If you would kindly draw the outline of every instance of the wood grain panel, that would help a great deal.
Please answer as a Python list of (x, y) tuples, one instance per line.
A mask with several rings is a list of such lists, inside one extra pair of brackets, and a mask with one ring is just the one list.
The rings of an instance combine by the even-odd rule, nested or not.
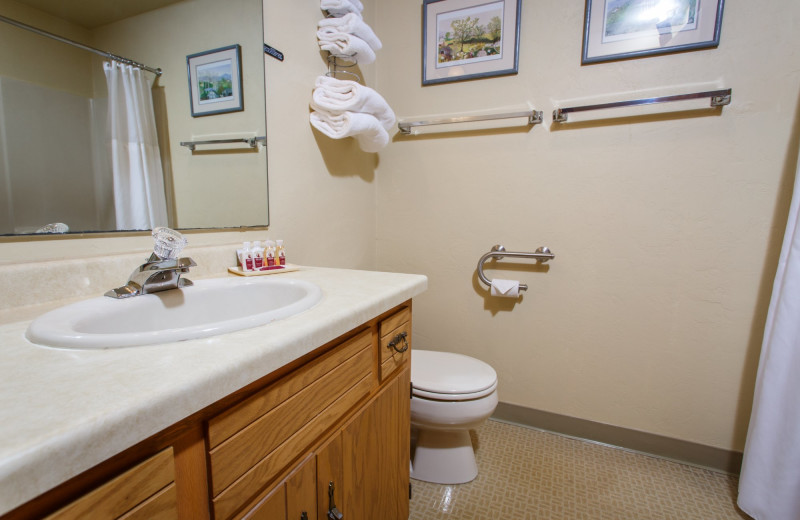
[(250, 511), (242, 517), (242, 520), (286, 520), (286, 501), (285, 484), (282, 482), (277, 486)]
[(380, 324), (380, 337), (382, 339), (404, 323), (410, 322), (411, 318), (411, 311), (409, 307), (405, 307), (392, 315), (382, 320)]
[(273, 409), (280, 404), (310, 384), (360, 351), (371, 342), (371, 331), (366, 330), (335, 349), (308, 363), (291, 374), (223, 413), (208, 421), (208, 434), (209, 444), (212, 449)]
[(173, 482), (152, 497), (140, 505), (119, 518), (119, 520), (175, 520), (180, 518), (177, 505), (177, 490), (176, 486)]
[(316, 473), (316, 467), (314, 455), (310, 454), (300, 465), (286, 480), (286, 507), (287, 519), (294, 520), (300, 520), (302, 513), (305, 512), (310, 520), (317, 518)]
[(241, 477), (232, 485), (213, 499), (216, 520), (229, 518), (268, 484), (301, 453), (309, 448), (314, 441), (340, 420), (342, 416), (370, 392), (373, 387), (374, 380), (369, 374), (300, 430)]
[(329, 491), (329, 483), (334, 482), (334, 501), (339, 511), (347, 518), (349, 517), (343, 507), (343, 491), (342, 442), (341, 433), (337, 433), (334, 437), (316, 451), (317, 467), (317, 519), (327, 519), (327, 512), (330, 506)]
[[(342, 431), (343, 461), (345, 484), (344, 506), (348, 512), (349, 518), (366, 519), (379, 518), (389, 520), (406, 520), (410, 511), (408, 503), (410, 426), (409, 420), (410, 408), (409, 392), (410, 370), (407, 366), (401, 373), (378, 394)], [(376, 430), (383, 433), (379, 436), (375, 435)]]
[(46, 520), (68, 520), (86, 518), (118, 518), (148, 499), (173, 482), (175, 473), (172, 447), (165, 449), (103, 485), (84, 495), (65, 507), (48, 516)]
[(363, 350), (323, 376), (223, 443), (212, 450), (210, 454), (213, 495), (217, 495), (311, 420), (365, 376), (371, 374), (372, 360), (372, 352), (368, 345)]

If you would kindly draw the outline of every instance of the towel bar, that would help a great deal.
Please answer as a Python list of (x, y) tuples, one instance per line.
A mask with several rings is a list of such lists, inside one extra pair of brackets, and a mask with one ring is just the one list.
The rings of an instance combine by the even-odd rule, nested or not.
[(214, 145), (236, 143), (246, 143), (252, 148), (256, 148), (259, 142), (263, 142), (266, 140), (266, 136), (262, 136), (258, 137), (239, 138), (229, 139), (220, 139), (200, 141), (196, 141), (180, 142), (180, 145), (188, 148), (192, 151), (195, 151), (196, 146), (201, 145)]
[(436, 125), (459, 123), (465, 123), (481, 121), (486, 121), (502, 119), (521, 118), (527, 118), (527, 125), (541, 124), (543, 121), (542, 111), (532, 110), (518, 112), (480, 115), (467, 115), (425, 120), (411, 121), (403, 121), (398, 124), (399, 131), (405, 135), (411, 135), (413, 127)]
[(710, 98), (710, 107), (720, 107), (730, 104), (732, 96), (732, 89), (719, 90), (677, 95), (624, 101), (582, 106), (574, 107), (556, 108), (553, 112), (553, 123), (566, 123), (568, 120), (567, 115), (571, 113), (614, 108), (635, 106), (655, 104), (696, 99)]
[[(505, 250), (504, 246), (500, 245), (496, 245), (492, 247), (491, 251), (483, 255), (478, 262), (477, 270), (479, 278), (483, 283), (490, 287), (492, 283), (486, 276), (483, 271), (483, 266), (485, 262), (491, 258), (501, 259), (507, 256), (521, 258), (531, 258), (535, 259), (537, 263), (545, 263), (556, 256), (547, 248), (543, 246), (538, 248), (535, 252), (510, 252)], [(527, 284), (520, 283), (519, 288), (520, 292), (528, 289)]]

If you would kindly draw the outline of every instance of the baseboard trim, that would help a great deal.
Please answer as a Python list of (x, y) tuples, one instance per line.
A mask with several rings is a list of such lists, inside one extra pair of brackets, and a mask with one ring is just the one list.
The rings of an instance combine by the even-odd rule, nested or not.
[(492, 417), (492, 419), (599, 443), (706, 468), (738, 475), (742, 464), (742, 453), (636, 430), (534, 409), (508, 403), (500, 402)]

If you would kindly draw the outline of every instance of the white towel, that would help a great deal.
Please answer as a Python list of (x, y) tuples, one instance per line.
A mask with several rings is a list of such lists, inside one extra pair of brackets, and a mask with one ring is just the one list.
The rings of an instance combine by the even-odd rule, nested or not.
[(375, 53), (368, 43), (356, 36), (348, 33), (340, 32), (331, 27), (324, 27), (317, 31), (318, 42), (321, 49), (328, 51), (335, 55), (353, 56), (358, 61), (363, 64), (368, 64), (375, 61)]
[(376, 117), (387, 131), (395, 125), (396, 119), (394, 112), (382, 96), (373, 89), (350, 80), (342, 80), (326, 76), (319, 76), (316, 81), (316, 87), (313, 92), (311, 105), (313, 109), (327, 111), (332, 113), (346, 111), (366, 113)]
[(360, 14), (354, 13), (347, 13), (346, 15), (336, 18), (326, 18), (318, 21), (318, 29), (329, 28), (339, 32), (351, 34), (360, 38), (366, 42), (375, 51), (382, 49), (382, 44), (380, 40), (369, 25), (364, 22)]
[(310, 121), (313, 126), (329, 137), (336, 139), (348, 137), (354, 137), (363, 151), (373, 153), (385, 147), (389, 141), (389, 135), (378, 120), (374, 116), (362, 113), (346, 112), (339, 114), (333, 114), (323, 111), (315, 111), (310, 114)]
[(363, 10), (363, 4), (358, 0), (320, 0), (320, 8), (335, 16), (341, 16), (348, 13), (356, 13), (360, 14)]

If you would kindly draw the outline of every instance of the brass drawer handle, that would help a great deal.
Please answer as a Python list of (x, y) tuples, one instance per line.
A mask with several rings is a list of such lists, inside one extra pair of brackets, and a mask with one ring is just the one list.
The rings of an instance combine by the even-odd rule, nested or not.
[[(409, 344), (407, 340), (407, 332), (404, 331), (398, 334), (389, 342), (387, 346), (394, 349), (398, 353), (403, 353), (407, 351), (409, 347)], [(402, 348), (397, 348), (401, 340), (404, 344)]]

